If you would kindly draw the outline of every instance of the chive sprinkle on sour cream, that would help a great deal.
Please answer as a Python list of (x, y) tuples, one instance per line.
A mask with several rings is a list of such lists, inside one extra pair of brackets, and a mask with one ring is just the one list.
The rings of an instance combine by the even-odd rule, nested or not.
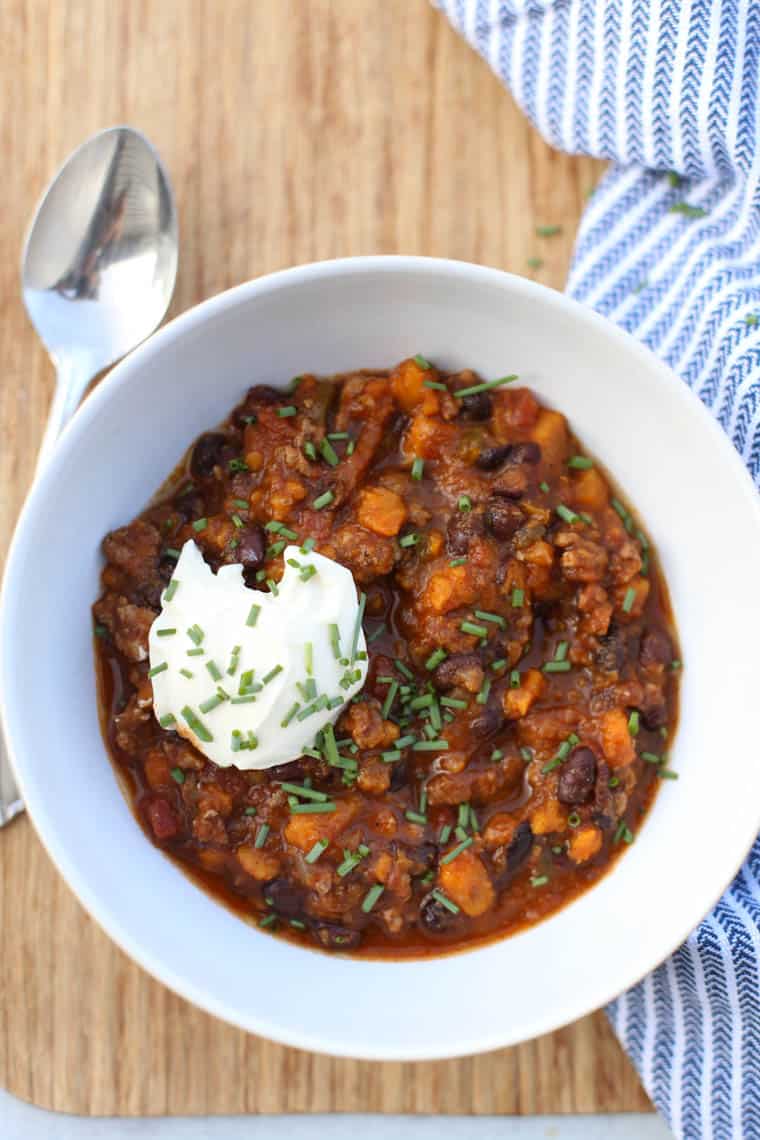
[(284, 551), (285, 572), (276, 592), (253, 590), (244, 585), (242, 565), (226, 565), (215, 575), (192, 540), (185, 543), (149, 635), (150, 673), (156, 718), (185, 737), (217, 765), (261, 770), (298, 758), (328, 723), (334, 723), (347, 701), (362, 689), (367, 673), (367, 650), (362, 624), (365, 596), (358, 597), (351, 571), (321, 554), (291, 544)]

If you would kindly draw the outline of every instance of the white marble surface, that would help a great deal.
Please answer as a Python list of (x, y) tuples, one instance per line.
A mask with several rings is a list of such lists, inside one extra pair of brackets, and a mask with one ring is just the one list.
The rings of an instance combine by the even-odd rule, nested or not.
[(673, 1135), (660, 1118), (652, 1115), (622, 1114), (599, 1116), (470, 1117), (321, 1115), (119, 1119), (115, 1118), (85, 1118), (55, 1114), (27, 1105), (0, 1089), (0, 1139), (5, 1140), (173, 1140), (325, 1140), (386, 1140), (390, 1135), (395, 1140), (500, 1140), (504, 1137), (514, 1140), (669, 1140)]

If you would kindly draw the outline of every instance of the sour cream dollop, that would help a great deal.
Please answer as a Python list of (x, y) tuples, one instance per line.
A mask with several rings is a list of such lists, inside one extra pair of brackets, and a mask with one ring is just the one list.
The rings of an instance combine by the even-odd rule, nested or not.
[(253, 590), (244, 585), (242, 565), (226, 565), (215, 575), (192, 540), (184, 545), (171, 582), (162, 596), (162, 610), (149, 631), (149, 651), (155, 715), (164, 726), (174, 728), (217, 765), (261, 770), (299, 757), (324, 727), (336, 720), (347, 701), (361, 689), (367, 674), (367, 654), (356, 587), (350, 570), (314, 551), (304, 555), (297, 545), (284, 550), (285, 571), (276, 593)]

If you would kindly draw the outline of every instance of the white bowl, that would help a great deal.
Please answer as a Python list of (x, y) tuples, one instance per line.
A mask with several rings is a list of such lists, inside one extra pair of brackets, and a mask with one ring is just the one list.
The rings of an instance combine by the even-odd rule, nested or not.
[[(229, 1022), (291, 1045), (335, 1054), (377, 1059), (439, 1058), (496, 1048), (551, 1030), (601, 1005), (640, 978), (677, 947), (727, 886), (760, 827), (760, 771), (755, 752), (760, 608), (757, 603), (760, 509), (754, 488), (731, 445), (695, 397), (666, 367), (624, 333), (561, 294), (497, 271), (445, 260), (373, 257), (309, 265), (265, 277), (213, 298), (171, 323), (110, 373), (77, 414), (25, 506), (10, 553), (3, 594), (0, 676), (3, 718), (20, 787), (43, 844), (82, 903), (123, 949), (170, 988)], [(365, 366), (388, 366), (419, 351), (446, 368), (472, 367), (488, 378), (512, 371), (568, 416), (584, 444), (606, 464), (639, 511), (659, 551), (671, 592), (685, 661), (680, 726), (671, 756), (681, 780), (665, 783), (633, 847), (598, 885), (550, 919), (518, 935), (471, 951), (414, 962), (352, 960), (303, 949), (260, 932), (212, 900), (146, 840), (119, 790), (101, 737), (95, 695), (90, 607), (98, 593), (101, 536), (137, 514), (196, 436), (222, 419), (250, 383), (281, 385), (304, 370), (327, 374)]]

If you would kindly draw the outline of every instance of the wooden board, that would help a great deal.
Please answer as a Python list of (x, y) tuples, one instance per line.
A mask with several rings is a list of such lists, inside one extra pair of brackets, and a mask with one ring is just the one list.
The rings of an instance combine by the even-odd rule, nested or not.
[[(145, 130), (158, 146), (174, 179), (182, 219), (180, 272), (173, 313), (247, 278), (297, 262), (358, 253), (405, 252), (455, 257), (526, 272), (530, 256), (544, 258), (538, 278), (561, 288), (585, 195), (600, 173), (598, 165), (553, 153), (531, 130), (491, 72), (423, 0), (22, 0), (3, 0), (0, 45), (0, 149), (5, 177), (0, 218), (0, 539), (3, 551), (32, 473), (52, 384), (52, 369), (25, 317), (18, 293), (17, 264), (22, 235), (37, 195), (66, 154), (96, 128), (127, 121)], [(51, 865), (25, 818), (0, 834), (0, 1083), (20, 1097), (61, 1111), (96, 1114), (138, 1114), (320, 1111), (482, 1113), (570, 1112), (647, 1109), (648, 1101), (601, 1013), (521, 1047), (457, 1062), (405, 1065), (339, 1061), (286, 1049), (231, 1029), (173, 996), (127, 960), (88, 919)], [(539, 240), (536, 223), (562, 223), (561, 236)]]

